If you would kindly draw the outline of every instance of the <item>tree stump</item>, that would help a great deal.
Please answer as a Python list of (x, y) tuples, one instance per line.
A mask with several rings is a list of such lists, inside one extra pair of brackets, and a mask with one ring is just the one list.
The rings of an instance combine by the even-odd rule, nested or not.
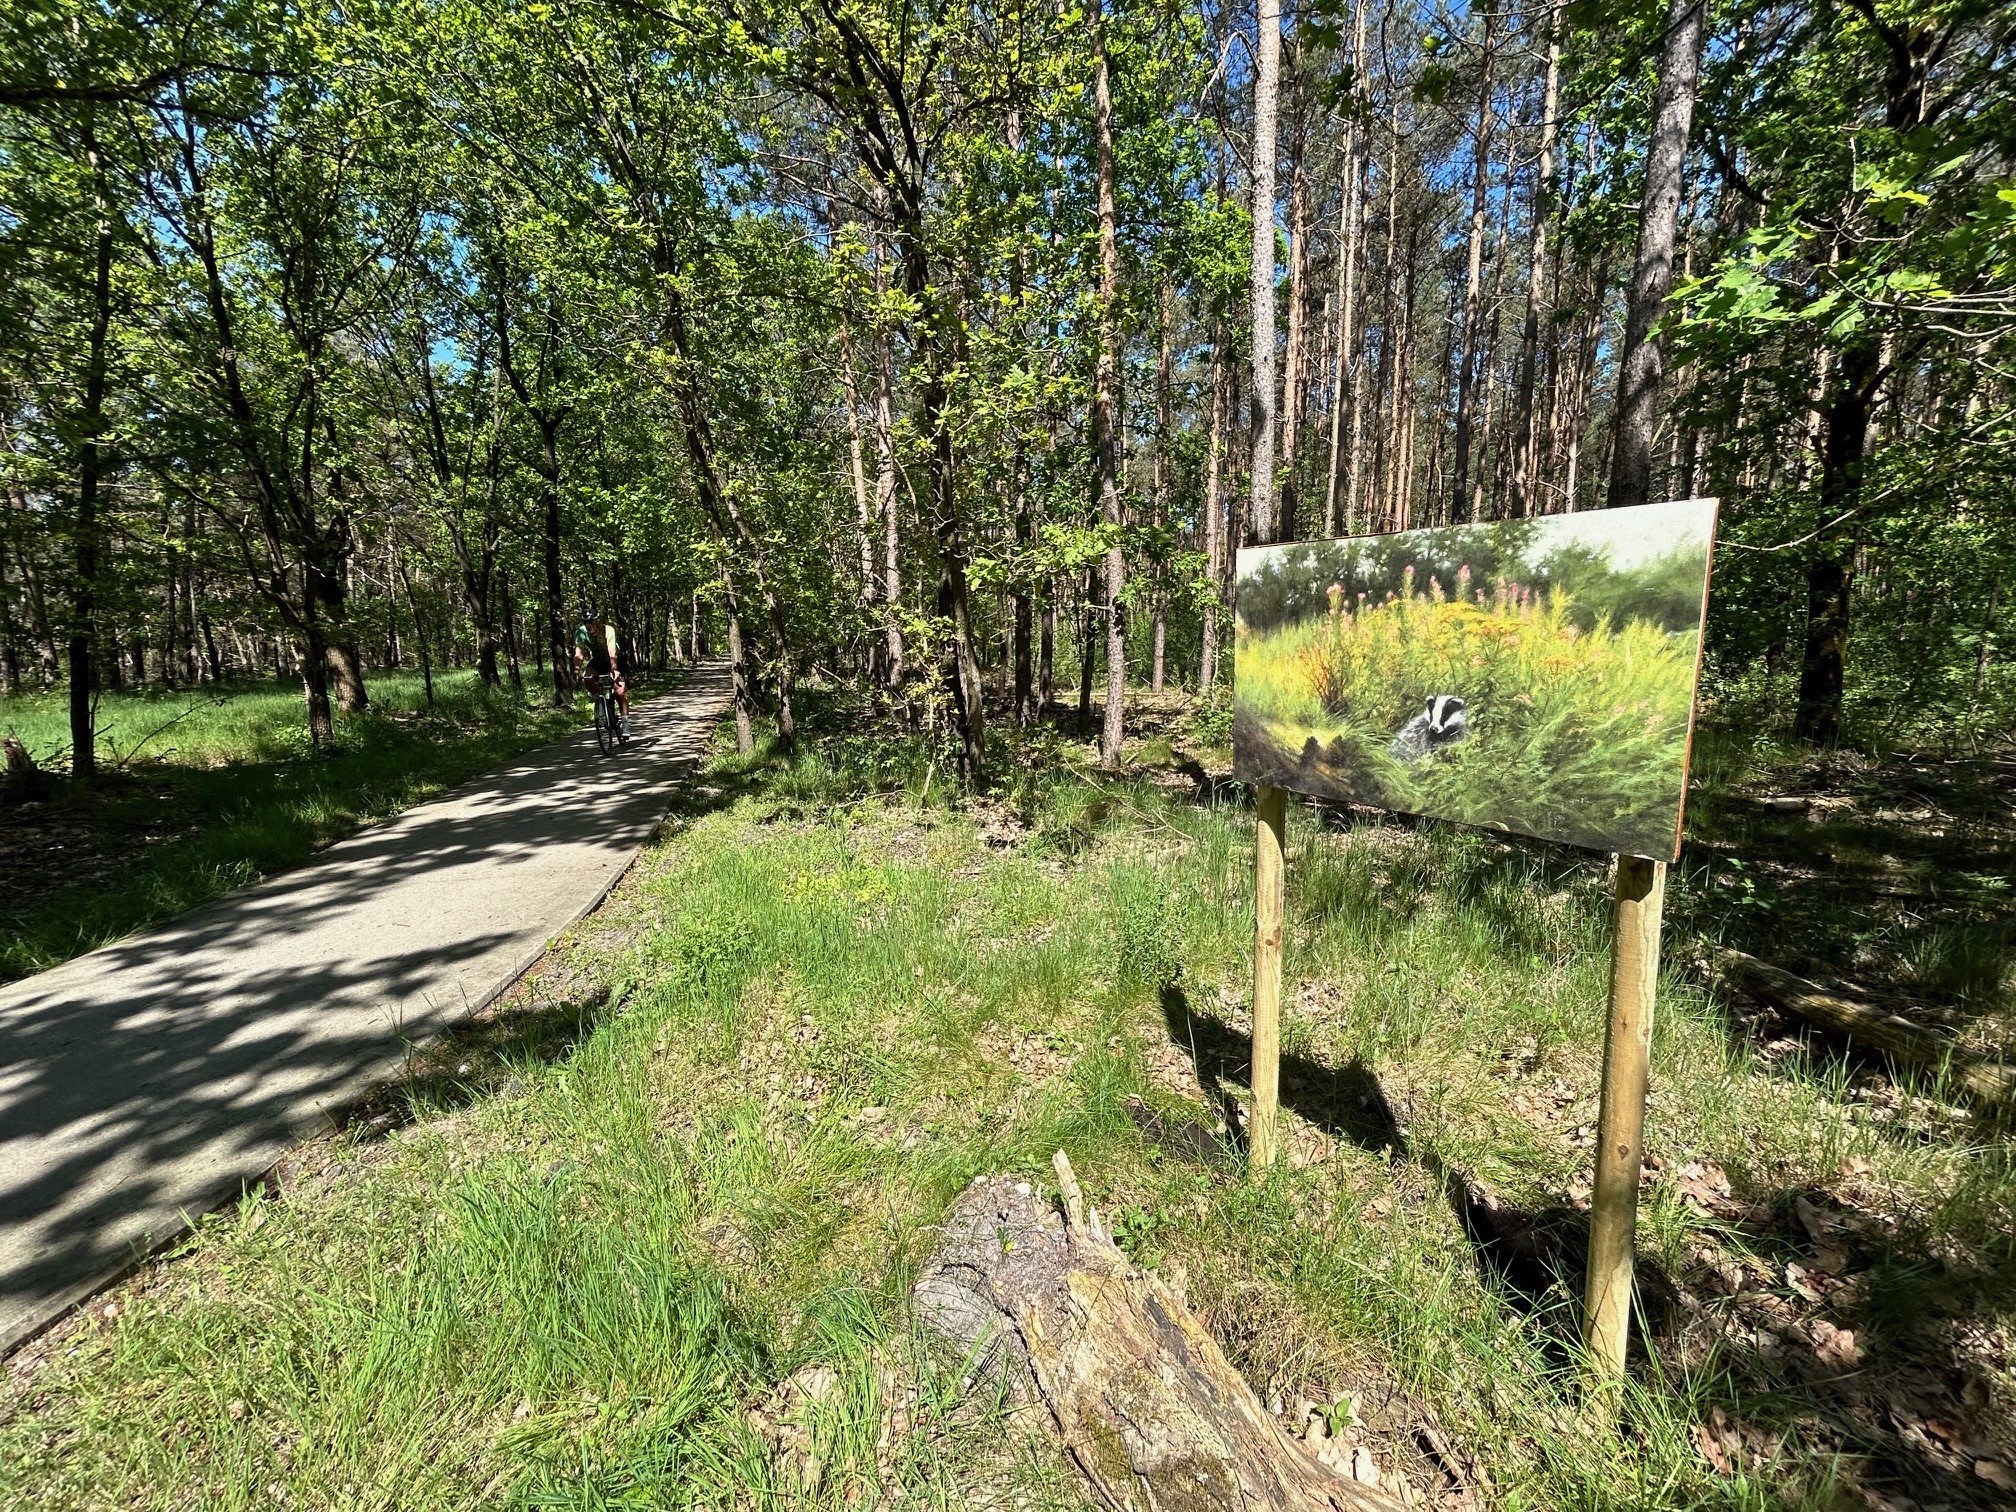
[(1004, 1380), (1013, 1398), (1042, 1404), (1054, 1432), (1104, 1504), (1118, 1512), (1216, 1512), (1229, 1508), (1297, 1512), (1387, 1512), (1399, 1502), (1318, 1462), (1285, 1432), (1185, 1305), (1163, 1281), (1133, 1265), (1085, 1210), (1067, 1160), (1057, 1158), (1067, 1212), (1062, 1218), (1025, 1183), (1002, 1177), (976, 1179), (954, 1206), (931, 1264), (912, 1292), (919, 1316), (927, 1325), (970, 1354), (982, 1375)]
[(15, 736), (9, 735), (0, 739), (0, 801), (18, 803), (46, 797), (50, 779), (37, 766), (22, 742)]

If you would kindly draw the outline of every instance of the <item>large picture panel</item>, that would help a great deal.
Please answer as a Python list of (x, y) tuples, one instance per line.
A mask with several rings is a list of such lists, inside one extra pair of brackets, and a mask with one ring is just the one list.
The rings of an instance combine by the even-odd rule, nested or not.
[(1327, 799), (1461, 822), (1590, 848), (1667, 860), (1678, 857), (1717, 501), (1697, 498), (1630, 508), (1244, 549), (1237, 561), (1234, 754), (1237, 777)]

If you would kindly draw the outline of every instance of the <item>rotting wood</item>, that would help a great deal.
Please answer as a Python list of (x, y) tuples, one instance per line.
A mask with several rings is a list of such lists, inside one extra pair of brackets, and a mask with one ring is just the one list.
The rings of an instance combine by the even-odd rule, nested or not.
[[(1095, 1215), (1065, 1218), (1026, 1182), (996, 1176), (976, 1180), (954, 1205), (934, 1258), (912, 1293), (922, 1322), (971, 1355), (975, 1374), (1002, 1381), (1012, 1398), (1042, 1408), (1048, 1423), (1104, 1505), (1122, 1512), (1214, 1512), (1226, 1508), (1284, 1509), (1288, 1512), (1388, 1512), (1398, 1501), (1317, 1461), (1287, 1434), (1176, 1293), (1165, 1282), (1133, 1265), (1100, 1228)], [(1078, 1190), (1062, 1152), (1055, 1162), (1068, 1194)]]
[(1714, 956), (1720, 974), (1760, 1002), (1840, 1034), (1861, 1045), (1881, 1051), (1902, 1067), (1946, 1076), (1952, 1084), (1976, 1100), (2004, 1107), (2016, 1102), (2016, 1067), (1984, 1059), (1958, 1047), (1945, 1037), (1895, 1013), (1839, 994), (1741, 951), (1725, 947)]

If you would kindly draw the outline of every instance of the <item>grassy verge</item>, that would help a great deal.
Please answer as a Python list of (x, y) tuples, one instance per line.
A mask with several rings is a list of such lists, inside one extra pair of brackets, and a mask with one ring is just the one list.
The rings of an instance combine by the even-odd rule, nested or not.
[[(99, 707), (105, 773), (87, 789), (55, 784), (47, 801), (0, 809), (0, 982), (41, 970), (269, 873), (298, 864), (331, 840), (445, 789), (579, 723), (578, 716), (517, 695), (484, 692), (466, 672), (437, 678), (437, 701), (428, 706), (418, 677), (374, 679), (370, 712), (340, 718), (334, 749), (319, 754), (309, 751), (299, 693), (270, 685), (152, 695), (107, 695)], [(18, 732), (32, 753), (47, 761), (67, 740), (59, 697), (0, 700), (0, 732)]]
[(1202, 801), (1170, 770), (1119, 778), (1027, 763), (1010, 799), (953, 808), (919, 801), (926, 773), (876, 746), (833, 746), (786, 769), (720, 762), (640, 870), (494, 1021), (449, 1048), (388, 1133), (381, 1118), (306, 1156), (284, 1194), (208, 1221), (184, 1252), (20, 1366), (0, 1410), (0, 1495), (45, 1506), (1046, 1507), (1078, 1504), (1056, 1459), (1017, 1438), (909, 1333), (903, 1299), (947, 1203), (974, 1173), (1009, 1169), (1039, 1181), (1061, 1145), (1135, 1257), (1180, 1280), (1243, 1371), (1295, 1422), (1315, 1403), (1424, 1504), (1532, 1508), (1992, 1506), (2015, 1454), (2009, 1261), (2016, 1179), (2007, 1142), (1918, 1087), (1871, 1100), (1864, 1071), (1815, 1047), (1767, 1057), (1743, 1017), (1685, 971), (1698, 936), (1675, 938), (1662, 995), (1642, 1236), (1653, 1343), (1615, 1425), (1582, 1410), (1573, 1335), (1605, 973), (1603, 875), (1593, 863), (1429, 826), (1293, 824), (1285, 1166), (1259, 1186), (1239, 1174), (1251, 872), (1250, 813)]

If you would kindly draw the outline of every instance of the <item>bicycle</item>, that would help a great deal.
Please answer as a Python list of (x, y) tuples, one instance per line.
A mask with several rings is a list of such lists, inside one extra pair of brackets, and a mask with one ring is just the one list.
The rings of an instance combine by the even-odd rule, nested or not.
[(630, 738), (624, 722), (618, 711), (616, 699), (608, 679), (597, 675), (593, 693), (594, 725), (599, 748), (605, 756), (613, 755), (620, 746), (628, 743)]

